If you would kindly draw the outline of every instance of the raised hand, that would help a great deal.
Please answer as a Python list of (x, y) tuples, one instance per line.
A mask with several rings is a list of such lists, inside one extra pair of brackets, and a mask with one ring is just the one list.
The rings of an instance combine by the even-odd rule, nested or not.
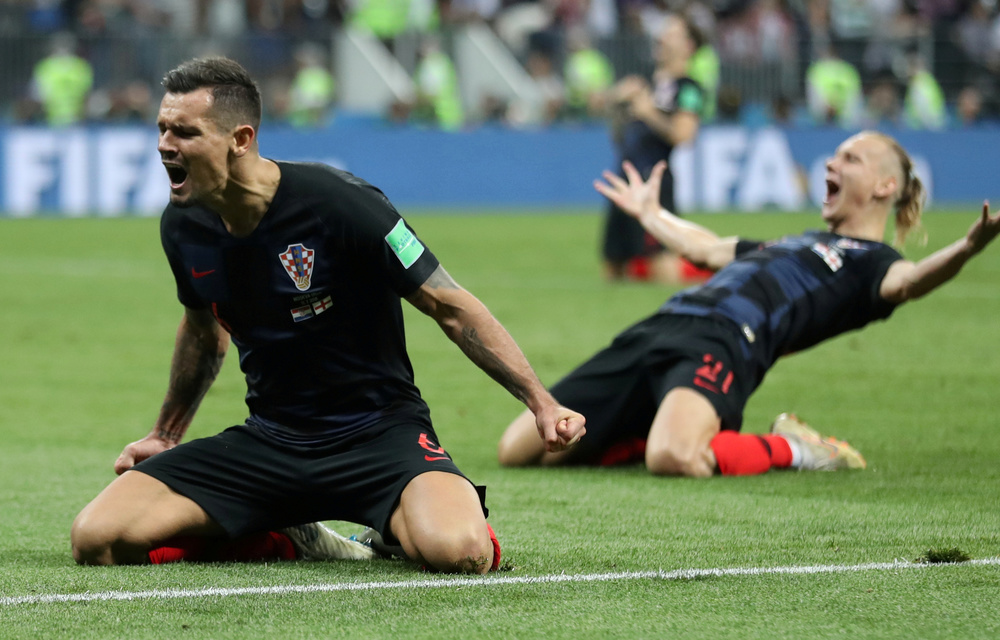
[(634, 218), (639, 219), (646, 215), (654, 215), (659, 212), (660, 207), (659, 196), (662, 177), (667, 165), (665, 161), (660, 160), (654, 167), (648, 179), (644, 182), (639, 173), (631, 162), (625, 161), (622, 166), (628, 182), (610, 171), (604, 171), (602, 175), (605, 181), (595, 180), (593, 184), (596, 190), (606, 197), (623, 211)]
[(1000, 212), (992, 216), (989, 214), (989, 201), (984, 201), (982, 211), (982, 216), (970, 228), (966, 238), (969, 249), (972, 254), (976, 254), (992, 241), (1000, 232)]

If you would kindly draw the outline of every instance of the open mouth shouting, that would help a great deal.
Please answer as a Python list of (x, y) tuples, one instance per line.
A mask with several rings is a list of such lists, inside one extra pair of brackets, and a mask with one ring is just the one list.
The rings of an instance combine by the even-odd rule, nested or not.
[(172, 190), (176, 190), (182, 187), (186, 182), (188, 175), (188, 171), (183, 167), (177, 164), (165, 162), (163, 164), (167, 172), (171, 187)]
[(826, 182), (826, 195), (824, 200), (824, 204), (829, 204), (836, 199), (839, 194), (841, 187), (839, 183), (827, 177)]

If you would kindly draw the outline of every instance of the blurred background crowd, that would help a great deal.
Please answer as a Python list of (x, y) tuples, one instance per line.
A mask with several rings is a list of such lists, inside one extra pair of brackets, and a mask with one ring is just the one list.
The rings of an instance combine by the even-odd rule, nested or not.
[[(654, 67), (653, 45), (665, 16), (683, 12), (697, 27), (702, 37), (687, 74), (702, 85), (709, 102), (702, 121), (793, 126), (891, 126), (932, 129), (990, 125), (1000, 117), (1000, 17), (996, 0), (0, 0), (0, 123), (62, 126), (91, 122), (152, 123), (159, 102), (161, 75), (180, 61), (197, 55), (224, 54), (240, 60), (261, 83), (267, 122), (298, 127), (329, 127), (344, 117), (342, 83), (337, 64), (337, 38), (349, 29), (370, 33), (412, 78), (415, 95), (381, 105), (377, 118), (456, 130), (492, 123), (517, 128), (604, 120), (609, 87), (628, 74), (648, 75)], [(543, 108), (529, 111), (514, 101), (491, 95), (474, 104), (463, 103), (452, 34), (471, 24), (487, 26), (544, 98)]]

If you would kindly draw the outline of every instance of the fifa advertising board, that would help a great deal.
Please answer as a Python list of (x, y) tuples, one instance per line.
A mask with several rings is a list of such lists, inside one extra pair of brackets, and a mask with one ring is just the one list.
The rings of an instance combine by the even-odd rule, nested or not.
[[(262, 156), (283, 160), (324, 162), (348, 170), (380, 187), (399, 208), (438, 208), (455, 211), (494, 208), (599, 208), (602, 199), (592, 188), (592, 180), (618, 162), (605, 127), (562, 127), (530, 131), (486, 127), (453, 133), (385, 125), (341, 126), (335, 124), (326, 130), (304, 132), (282, 127), (263, 127), (260, 138)], [(168, 182), (158, 154), (156, 132), (150, 127), (94, 127), (59, 129), (39, 127), (0, 127), (0, 215), (11, 217), (158, 215), (168, 198)], [(793, 129), (704, 126), (694, 144), (678, 148), (671, 159), (680, 211), (719, 211), (800, 210), (818, 207), (824, 195), (824, 161), (849, 132), (837, 129)], [(967, 204), (997, 197), (995, 176), (1000, 174), (1000, 159), (992, 151), (1000, 140), (1000, 128), (943, 132), (890, 131), (914, 156), (917, 171), (938, 203)]]

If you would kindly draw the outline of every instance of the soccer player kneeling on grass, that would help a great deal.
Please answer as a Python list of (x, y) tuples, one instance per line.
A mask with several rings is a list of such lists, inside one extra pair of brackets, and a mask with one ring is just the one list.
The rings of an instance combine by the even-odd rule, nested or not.
[[(376, 548), (396, 549), (412, 560), (439, 571), (484, 573), (499, 564), (500, 546), (486, 521), (485, 494), (462, 474), (437, 439), (405, 349), (401, 297), (434, 319), (467, 356), (530, 408), (547, 450), (559, 451), (584, 432), (584, 417), (559, 405), (539, 381), (515, 343), (479, 300), (456, 284), (379, 190), (353, 175), (318, 164), (278, 162), (259, 156), (257, 136), (261, 113), (259, 89), (240, 65), (223, 57), (187, 61), (164, 77), (165, 94), (158, 113), (159, 151), (170, 182), (170, 201), (161, 220), (161, 237), (184, 310), (177, 336), (166, 398), (151, 434), (127, 446), (114, 466), (120, 476), (80, 512), (72, 526), (72, 551), (78, 563), (97, 564), (285, 558), (370, 558), (371, 548), (341, 537), (316, 522), (342, 519), (367, 525)], [(223, 361), (230, 339), (237, 345), (248, 388), (249, 419), (212, 437), (179, 443)]]
[(587, 435), (575, 448), (560, 452), (545, 451), (536, 440), (530, 415), (524, 413), (509, 426), (499, 443), (499, 460), (506, 466), (561, 464), (611, 464), (643, 460), (652, 474), (697, 477), (759, 474), (774, 468), (829, 470), (865, 468), (865, 459), (847, 443), (822, 436), (791, 413), (779, 415), (766, 435), (740, 433), (745, 402), (780, 356), (807, 348), (842, 333), (888, 317), (899, 304), (921, 297), (949, 280), (1000, 232), (1000, 215), (990, 215), (987, 203), (965, 237), (917, 263), (904, 260), (896, 250), (882, 242), (890, 215), (894, 213), (897, 245), (919, 223), (925, 193), (907, 152), (893, 138), (874, 132), (863, 132), (844, 141), (826, 164), (827, 193), (821, 212), (827, 228), (768, 242), (719, 237), (705, 228), (679, 219), (661, 207), (656, 196), (665, 165), (660, 164), (645, 183), (632, 166), (625, 164), (626, 180), (607, 171), (594, 187), (632, 217), (661, 242), (694, 263), (718, 272), (706, 283), (674, 294), (656, 313), (618, 335), (612, 343), (557, 383), (551, 390), (557, 401), (587, 415)]

